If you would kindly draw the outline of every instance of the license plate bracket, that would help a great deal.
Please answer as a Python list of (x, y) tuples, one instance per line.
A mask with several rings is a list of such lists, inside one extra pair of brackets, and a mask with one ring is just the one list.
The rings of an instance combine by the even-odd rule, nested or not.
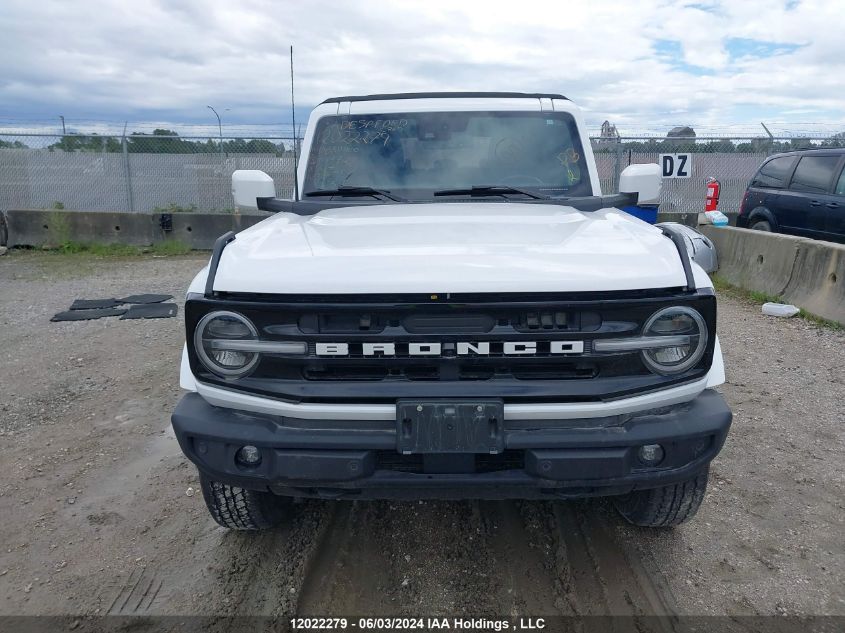
[(496, 399), (459, 401), (430, 399), (432, 400), (397, 400), (397, 450), (402, 454), (429, 453), (480, 453), (495, 454), (504, 451), (504, 434), (503, 429), (504, 407), (502, 400)]

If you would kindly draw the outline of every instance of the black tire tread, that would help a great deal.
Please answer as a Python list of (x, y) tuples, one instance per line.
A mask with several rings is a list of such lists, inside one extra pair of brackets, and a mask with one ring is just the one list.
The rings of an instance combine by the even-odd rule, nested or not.
[(272, 528), (280, 523), (284, 518), (284, 499), (270, 493), (240, 488), (212, 480), (200, 474), (200, 482), (204, 500), (213, 519), (220, 525), (230, 529), (255, 531)]
[(691, 479), (664, 487), (634, 491), (615, 499), (614, 504), (623, 517), (635, 525), (647, 527), (672, 527), (690, 520), (697, 512), (704, 498), (708, 479), (708, 469), (704, 469)]

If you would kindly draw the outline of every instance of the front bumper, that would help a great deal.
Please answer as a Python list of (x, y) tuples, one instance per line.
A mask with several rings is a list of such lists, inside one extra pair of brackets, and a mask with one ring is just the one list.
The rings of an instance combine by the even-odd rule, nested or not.
[[(199, 470), (214, 480), (241, 487), (301, 497), (360, 498), (564, 498), (621, 494), (632, 490), (657, 487), (688, 479), (707, 466), (723, 446), (733, 416), (721, 395), (709, 388), (690, 402), (627, 416), (573, 420), (507, 420), (504, 431), (505, 452), (500, 455), (400, 455), (397, 451), (396, 424), (390, 421), (306, 420), (249, 413), (212, 406), (194, 392), (183, 397), (171, 418), (181, 449)], [(661, 444), (666, 456), (658, 466), (649, 467), (638, 461), (637, 450), (644, 444)], [(246, 444), (259, 447), (263, 459), (257, 467), (242, 467), (235, 461), (235, 453)]]

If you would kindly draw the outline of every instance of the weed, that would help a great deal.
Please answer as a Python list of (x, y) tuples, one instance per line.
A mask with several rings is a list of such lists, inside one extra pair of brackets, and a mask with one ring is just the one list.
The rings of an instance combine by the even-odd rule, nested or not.
[(48, 223), (46, 227), (49, 237), (49, 244), (53, 245), (58, 244), (62, 244), (69, 241), (70, 233), (70, 222), (67, 214), (58, 211), (54, 211), (49, 214), (47, 221)]
[(54, 251), (62, 254), (73, 255), (90, 255), (96, 257), (127, 257), (138, 256), (147, 254), (165, 256), (175, 256), (188, 254), (191, 250), (190, 246), (178, 240), (167, 240), (167, 241), (149, 246), (136, 246), (120, 244), (84, 243), (69, 241), (64, 242)]

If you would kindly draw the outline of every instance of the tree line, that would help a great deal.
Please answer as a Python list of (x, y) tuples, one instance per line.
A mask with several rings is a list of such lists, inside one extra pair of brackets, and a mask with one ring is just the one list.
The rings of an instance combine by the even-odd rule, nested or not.
[[(177, 132), (166, 129), (155, 129), (152, 133), (134, 132), (126, 137), (126, 150), (130, 153), (191, 154), (225, 153), (230, 154), (272, 154), (283, 156), (292, 152), (292, 142), (286, 147), (283, 142), (276, 143), (263, 139), (233, 139), (221, 141), (212, 139), (203, 140), (187, 139), (180, 137)], [(88, 135), (77, 135), (73, 134), (64, 136), (57, 142), (45, 147), (50, 151), (77, 152), (118, 153), (123, 151), (122, 138), (113, 136), (92, 134)], [(0, 139), (0, 148), (28, 149), (27, 145), (20, 141), (11, 142)]]

